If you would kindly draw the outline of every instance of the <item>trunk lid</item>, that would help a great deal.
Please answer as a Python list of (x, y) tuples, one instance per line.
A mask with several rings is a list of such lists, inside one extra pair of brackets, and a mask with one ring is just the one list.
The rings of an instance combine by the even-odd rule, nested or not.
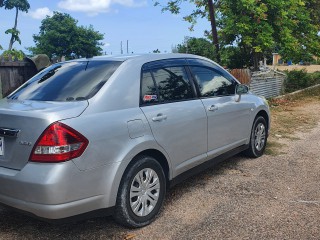
[(25, 100), (21, 101), (16, 100), (2, 99), (0, 102), (0, 167), (3, 167), (17, 170), (21, 170), (27, 163), (34, 145), (44, 130), (52, 123), (64, 119), (79, 117), (89, 104), (87, 101), (67, 102), (49, 102)]

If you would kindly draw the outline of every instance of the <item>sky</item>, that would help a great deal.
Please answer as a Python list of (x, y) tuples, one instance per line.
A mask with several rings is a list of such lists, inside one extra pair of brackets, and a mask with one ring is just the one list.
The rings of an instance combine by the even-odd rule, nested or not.
[[(172, 52), (172, 46), (182, 43), (185, 36), (194, 37), (204, 37), (204, 31), (210, 29), (210, 23), (205, 19), (200, 19), (192, 32), (187, 28), (191, 25), (183, 20), (183, 17), (192, 11), (193, 6), (188, 3), (183, 4), (183, 11), (178, 15), (174, 15), (168, 12), (161, 13), (161, 7), (155, 7), (153, 0), (49, 0), (29, 0), (30, 6), (28, 13), (23, 13), (19, 12), (18, 29), (21, 32), (20, 37), (22, 44), (15, 42), (13, 47), (28, 53), (26, 47), (34, 46), (32, 35), (39, 33), (39, 29), (41, 22), (47, 15), (51, 16), (55, 10), (56, 11), (69, 14), (78, 21), (78, 25), (88, 26), (91, 24), (95, 30), (104, 34), (103, 47), (103, 53), (116, 55), (121, 53), (121, 40), (123, 45), (123, 52), (127, 53), (127, 40), (128, 42), (129, 53), (148, 53), (158, 49), (162, 52)], [(7, 29), (12, 28), (14, 24), (15, 11), (1, 8), (0, 13), (1, 24), (0, 25), (0, 44), (6, 50), (9, 44), (10, 36), (4, 33)]]

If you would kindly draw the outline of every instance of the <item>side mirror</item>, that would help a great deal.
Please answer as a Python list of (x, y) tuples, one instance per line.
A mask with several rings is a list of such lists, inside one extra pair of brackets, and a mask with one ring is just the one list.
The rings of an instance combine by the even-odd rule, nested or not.
[(240, 95), (245, 94), (247, 94), (249, 91), (249, 87), (245, 85), (240, 84), (236, 86), (236, 94)]
[(239, 95), (237, 96), (235, 101), (238, 102), (240, 102), (241, 98), (241, 95), (246, 94), (249, 92), (249, 87), (245, 85), (241, 84), (240, 84), (236, 86), (236, 95)]

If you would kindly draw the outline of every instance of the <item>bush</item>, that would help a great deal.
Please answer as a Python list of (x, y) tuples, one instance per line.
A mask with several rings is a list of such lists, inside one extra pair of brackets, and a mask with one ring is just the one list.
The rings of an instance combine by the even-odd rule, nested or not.
[(311, 86), (314, 85), (320, 84), (320, 72), (316, 72), (311, 74), (310, 73), (311, 81)]
[(2, 53), (2, 57), (7, 61), (13, 60), (12, 61), (16, 60), (20, 60), (20, 61), (24, 59), (25, 55), (21, 50), (17, 50), (13, 49), (11, 50), (7, 50)]
[(288, 93), (303, 89), (317, 84), (320, 84), (320, 72), (310, 73), (306, 73), (308, 72), (305, 69), (299, 70), (285, 71), (287, 75), (287, 79), (285, 80), (284, 87), (286, 93)]

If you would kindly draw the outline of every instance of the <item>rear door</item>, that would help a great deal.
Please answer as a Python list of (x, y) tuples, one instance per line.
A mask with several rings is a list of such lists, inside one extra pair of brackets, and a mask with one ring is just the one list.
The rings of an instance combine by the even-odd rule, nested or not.
[(223, 153), (238, 146), (245, 144), (248, 137), (248, 132), (250, 121), (251, 108), (253, 107), (251, 103), (244, 101), (237, 102), (236, 99), (238, 98), (235, 94), (235, 88), (238, 83), (227, 73), (223, 70), (208, 62), (200, 65), (198, 60), (197, 64), (189, 63), (191, 64), (190, 69), (197, 85), (199, 93), (208, 117), (208, 156), (213, 157)]
[(195, 85), (191, 82), (184, 64), (185, 60), (179, 60), (171, 61), (167, 61), (155, 62), (145, 65), (142, 72), (141, 91), (141, 108), (149, 122), (154, 136), (159, 145), (163, 147), (170, 157), (175, 170), (173, 175), (177, 175), (206, 160), (207, 142), (207, 116), (201, 100), (196, 98), (195, 91)]

